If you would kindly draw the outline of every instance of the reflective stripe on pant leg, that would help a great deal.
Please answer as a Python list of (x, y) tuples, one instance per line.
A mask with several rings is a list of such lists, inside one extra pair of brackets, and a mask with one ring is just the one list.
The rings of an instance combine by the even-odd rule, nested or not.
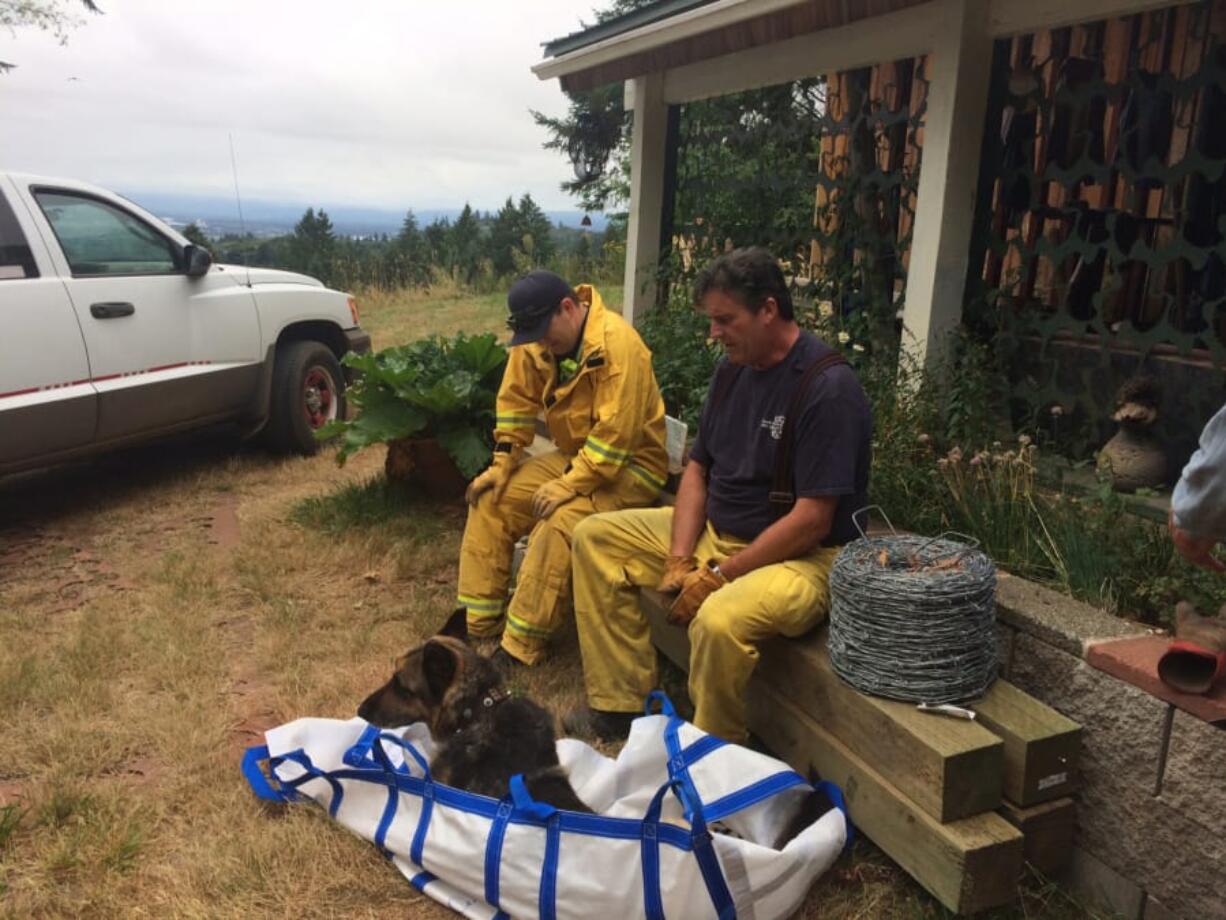
[(524, 461), (514, 472), (501, 501), (495, 503), (487, 492), (469, 511), (461, 548), (456, 600), (468, 610), (468, 626), (471, 636), (495, 635), (500, 629), (510, 577), (512, 557), (516, 540), (530, 529), (534, 522), (531, 516), (531, 498), (541, 484), (561, 474), (567, 460), (556, 451)]
[(669, 545), (672, 517), (672, 508), (629, 509), (593, 515), (575, 528), (572, 558), (575, 610), (588, 702), (595, 709), (623, 712), (641, 712), (642, 700), (656, 684), (656, 657), (647, 622), (639, 608), (637, 587), (658, 584)]
[(746, 738), (745, 690), (758, 658), (757, 643), (774, 634), (800, 635), (821, 621), (829, 607), (828, 575), (836, 550), (823, 550), (811, 557), (763, 567), (746, 574), (712, 594), (700, 609), (688, 632), (692, 643), (689, 691), (696, 710), (694, 723), (703, 730), (738, 744)]
[(527, 664), (536, 664), (546, 655), (548, 639), (563, 625), (571, 600), (571, 552), (572, 536), (579, 523), (593, 513), (619, 509), (626, 506), (647, 504), (655, 498), (655, 487), (623, 472), (613, 483), (589, 496), (578, 496), (560, 507), (546, 520), (538, 523), (529, 536), (528, 547), (507, 612), (507, 619), (502, 645), (514, 657)]

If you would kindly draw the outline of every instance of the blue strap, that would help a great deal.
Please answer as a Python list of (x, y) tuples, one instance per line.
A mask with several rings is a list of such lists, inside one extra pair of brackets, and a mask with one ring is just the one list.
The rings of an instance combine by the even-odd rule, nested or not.
[(643, 879), (645, 914), (648, 920), (664, 920), (659, 863), (659, 843), (660, 817), (664, 795), (671, 789), (677, 795), (681, 785), (677, 781), (669, 780), (660, 787), (654, 795), (641, 823), (641, 866)]
[(830, 800), (843, 815), (846, 828), (846, 840), (844, 852), (850, 852), (855, 836), (855, 830), (848, 813), (844, 794), (840, 787), (827, 779), (816, 783), (815, 788), (825, 793)]
[(280, 803), (290, 801), (289, 797), (283, 792), (272, 786), (260, 766), (262, 762), (269, 760), (269, 751), (267, 745), (258, 745), (247, 748), (244, 754), (241, 767), (244, 776), (255, 794), (261, 799), (268, 801)]
[(335, 819), (343, 799), (344, 790), (337, 778), (315, 766), (303, 749), (299, 748), (271, 760), (274, 770), (281, 762), (288, 761), (296, 763), (303, 769), (304, 775), (292, 780), (280, 781), (284, 790), (296, 790), (300, 786), (314, 779), (322, 779), (328, 783), (332, 793), (328, 810), (331, 818)]
[(678, 731), (686, 723), (674, 714), (671, 714), (664, 732), (664, 738), (669, 757), (667, 768), (670, 779), (683, 785), (685, 789), (685, 797), (680, 797), (685, 809), (684, 816), (688, 822), (693, 822), (693, 814), (687, 802), (701, 800), (689, 774), (685, 757), (682, 750)]
[(484, 871), (485, 901), (495, 908), (499, 908), (499, 880), (501, 853), (507, 827), (514, 807), (512, 801), (504, 800), (499, 805), (492, 823), (486, 846)]
[(724, 796), (704, 806), (704, 814), (708, 820), (715, 821), (740, 811), (795, 786), (810, 786), (804, 777), (792, 770), (784, 770), (756, 782), (737, 791)]
[(646, 697), (644, 703), (644, 713), (649, 716), (654, 714), (652, 711), (652, 702), (659, 703), (661, 714), (671, 717), (676, 717), (676, 711), (667, 694), (662, 690), (652, 690)]
[(387, 833), (396, 814), (399, 797), (399, 789), (395, 786), (389, 786), (387, 792), (387, 800), (374, 837), (374, 843), (386, 857), (390, 858), (392, 854), (386, 849), (385, 842)]
[(351, 767), (360, 768), (380, 767), (389, 771), (404, 774), (408, 773), (407, 764), (399, 767), (393, 766), (383, 746), (383, 742), (390, 742), (399, 747), (415, 761), (427, 780), (431, 779), (428, 762), (412, 743), (406, 741), (393, 733), (384, 731), (373, 725), (368, 725), (356, 741), (343, 755), (343, 762)]
[(509, 781), (510, 794), (517, 816), (532, 818), (543, 823), (548, 821), (557, 811), (556, 807), (533, 799), (521, 774), (514, 774)]
[(556, 904), (557, 874), (560, 850), (561, 825), (559, 816), (556, 814), (550, 817), (547, 827), (546, 846), (538, 903), (539, 920), (556, 920)]
[(713, 735), (705, 735), (695, 741), (681, 751), (681, 755), (687, 768), (693, 765), (707, 755), (727, 745), (723, 739)]
[(421, 790), (422, 809), (410, 848), (410, 859), (419, 866), (423, 864), (423, 855), (424, 845), (432, 815), (435, 795), (435, 786), (433, 782), (426, 782)]
[(410, 880), (410, 884), (418, 890), (424, 892), (425, 886), (436, 880), (436, 876), (426, 871), (422, 871), (417, 874)]

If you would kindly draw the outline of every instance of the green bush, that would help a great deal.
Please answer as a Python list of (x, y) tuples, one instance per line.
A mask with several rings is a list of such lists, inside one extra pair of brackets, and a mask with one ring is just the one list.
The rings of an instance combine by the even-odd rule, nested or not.
[[(973, 537), (1000, 567), (1118, 613), (1156, 624), (1168, 624), (1176, 601), (1187, 598), (1203, 610), (1215, 610), (1226, 601), (1226, 580), (1190, 565), (1177, 554), (1164, 526), (1130, 512), (1128, 501), (1103, 481), (1086, 495), (1042, 483), (1037, 473), (1039, 449), (1026, 434), (1012, 434), (1003, 413), (1004, 378), (990, 349), (960, 332), (946, 345), (943, 358), (922, 369), (905, 349), (898, 354), (869, 345), (869, 328), (855, 316), (838, 317), (828, 304), (797, 305), (804, 323), (830, 344), (840, 347), (858, 375), (874, 408), (874, 432), (870, 500), (899, 528), (929, 535), (953, 530)], [(707, 342), (704, 317), (690, 308), (675, 305), (650, 313), (641, 324), (669, 411), (695, 426), (719, 351)]]
[(342, 465), (351, 454), (371, 444), (407, 438), (436, 438), (466, 477), (473, 477), (487, 464), (492, 446), (496, 396), (508, 354), (492, 334), (469, 336), (461, 333), (450, 339), (436, 336), (369, 354), (347, 354), (343, 363), (359, 372), (359, 377), (348, 392), (348, 398), (359, 411), (354, 419), (333, 421), (316, 432), (320, 440), (341, 436), (336, 461)]

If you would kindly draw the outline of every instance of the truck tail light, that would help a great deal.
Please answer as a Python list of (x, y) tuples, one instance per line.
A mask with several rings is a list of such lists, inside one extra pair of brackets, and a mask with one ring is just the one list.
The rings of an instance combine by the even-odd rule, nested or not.
[(348, 299), (348, 304), (354, 326), (359, 326), (359, 313), (357, 303), (354, 297), (350, 296)]

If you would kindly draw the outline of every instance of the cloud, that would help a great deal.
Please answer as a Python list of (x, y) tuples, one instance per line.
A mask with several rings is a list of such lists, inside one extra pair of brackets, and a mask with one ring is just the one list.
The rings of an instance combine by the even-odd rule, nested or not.
[(212, 194), (232, 189), (229, 137), (233, 137), (244, 196), (302, 201), (322, 200), (391, 208), (456, 206), (466, 201), (486, 209), (527, 191), (547, 209), (574, 206), (557, 187), (571, 169), (557, 153), (540, 149), (545, 136), (528, 114), (530, 107), (558, 115), (567, 103), (557, 84), (538, 81), (529, 68), (541, 58), (541, 42), (574, 31), (590, 13), (572, 0), (459, 0), (447, 5), (419, 0), (366, 0), (360, 3), (215, 0), (193, 5), (142, 0), (111, 0), (61, 47), (49, 36), (23, 29), (13, 40), (0, 35), (0, 56), (20, 66), (0, 81), (3, 168), (84, 179), (117, 189)]

